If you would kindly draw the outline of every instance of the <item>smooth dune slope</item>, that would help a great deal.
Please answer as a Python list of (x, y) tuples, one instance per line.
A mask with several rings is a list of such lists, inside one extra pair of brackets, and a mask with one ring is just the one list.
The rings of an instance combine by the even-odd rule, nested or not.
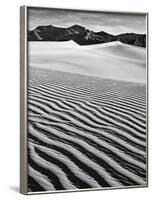
[(132, 60), (137, 61), (145, 62), (146, 56), (146, 49), (144, 48), (139, 47), (125, 44), (118, 41), (114, 41), (116, 42), (112, 42), (101, 44), (99, 44), (87, 46), (86, 47), (84, 46), (81, 48), (93, 50), (100, 51), (103, 53), (109, 54), (110, 55), (124, 58)]
[[(135, 83), (97, 77), (86, 75), (88, 68), (87, 64), (82, 66), (85, 75), (76, 74), (52, 70), (55, 65), (55, 60), (49, 69), (44, 69), (35, 67), (29, 69), (28, 100), (28, 192), (34, 192), (41, 191), (72, 190), (96, 188), (122, 187), (129, 186), (145, 186), (147, 181), (146, 172), (146, 85), (143, 83)], [(89, 52), (77, 52), (77, 45), (70, 55), (74, 58), (80, 57), (79, 67), (74, 64), (73, 68), (78, 68), (85, 63), (85, 53), (88, 57)], [(99, 53), (92, 53), (91, 51), (88, 64), (92, 66), (91, 60), (95, 55), (99, 60)], [(60, 58), (63, 53), (63, 59), (67, 61), (63, 67), (67, 70), (68, 60), (65, 56), (66, 52), (61, 51)], [(49, 62), (58, 58), (54, 51), (51, 54)], [(35, 65), (33, 59), (34, 54), (30, 65)], [(136, 66), (134, 61), (134, 67), (143, 68), (143, 66)], [(36, 65), (42, 67), (43, 62)], [(71, 46), (69, 45), (68, 50), (69, 54)], [(120, 63), (121, 59), (115, 60)], [(95, 66), (96, 71), (99, 66)], [(102, 62), (100, 66), (104, 67)], [(44, 52), (44, 60), (46, 59)], [(108, 68), (110, 64), (105, 66)], [(127, 61), (132, 63), (133, 61)]]
[(141, 47), (137, 47), (129, 45), (123, 44), (120, 42), (110, 42), (105, 44), (101, 44), (84, 46), (79, 46), (74, 42), (70, 41), (68, 42), (29, 42), (29, 66), (34, 67), (50, 69), (59, 71), (70, 72), (78, 74), (88, 75), (95, 76), (103, 78), (108, 78), (118, 80), (123, 80), (133, 82), (141, 82), (146, 83), (146, 49)]

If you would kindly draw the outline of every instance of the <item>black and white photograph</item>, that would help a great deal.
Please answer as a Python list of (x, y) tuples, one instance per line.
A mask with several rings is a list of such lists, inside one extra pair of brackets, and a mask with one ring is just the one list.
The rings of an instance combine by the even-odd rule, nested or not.
[(143, 187), (147, 187), (147, 15), (143, 13), (139, 13), (81, 10), (29, 7), (27, 9), (27, 68), (28, 72), (27, 83), (27, 135), (28, 177), (27, 181), (28, 193), (45, 192), (58, 192), (124, 188)]

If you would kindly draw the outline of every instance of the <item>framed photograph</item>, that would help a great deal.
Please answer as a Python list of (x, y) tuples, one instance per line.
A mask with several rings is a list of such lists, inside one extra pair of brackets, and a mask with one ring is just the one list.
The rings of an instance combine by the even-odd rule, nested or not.
[(23, 6), (20, 10), (20, 36), (21, 40), (20, 57), (20, 158), (20, 190), (22, 194), (29, 194), (94, 190), (127, 188), (144, 187), (148, 187), (148, 96), (147, 92), (148, 82), (148, 41), (148, 13), (121, 12), (90, 10), (82, 10), (51, 8), (33, 7)]

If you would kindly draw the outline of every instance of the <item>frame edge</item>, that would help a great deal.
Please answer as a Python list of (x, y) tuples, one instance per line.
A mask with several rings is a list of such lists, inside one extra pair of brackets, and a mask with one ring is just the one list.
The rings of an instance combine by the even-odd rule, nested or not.
[(27, 7), (25, 6), (21, 6), (20, 9), (20, 193), (25, 194), (27, 194), (27, 111), (26, 107), (27, 103), (27, 36), (26, 32), (27, 24)]

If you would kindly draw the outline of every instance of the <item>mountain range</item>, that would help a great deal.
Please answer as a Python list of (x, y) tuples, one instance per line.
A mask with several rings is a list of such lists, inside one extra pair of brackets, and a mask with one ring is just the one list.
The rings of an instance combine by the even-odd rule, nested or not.
[(67, 41), (72, 40), (76, 42), (77, 44), (82, 45), (87, 45), (103, 43), (114, 41), (119, 41), (123, 43), (142, 47), (146, 47), (146, 34), (129, 33), (125, 33), (116, 35), (110, 34), (106, 32), (103, 31), (95, 32), (84, 27), (76, 24), (72, 26), (67, 28), (58, 27), (50, 25), (46, 26), (39, 26), (34, 29), (30, 31), (28, 31), (28, 41)]

